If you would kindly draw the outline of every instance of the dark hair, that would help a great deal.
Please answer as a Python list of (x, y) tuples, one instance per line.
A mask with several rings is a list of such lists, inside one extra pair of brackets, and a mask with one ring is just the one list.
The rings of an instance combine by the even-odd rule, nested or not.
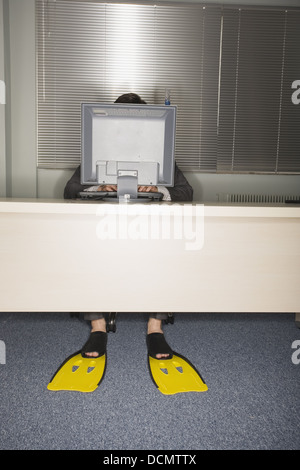
[(116, 99), (115, 103), (124, 103), (141, 104), (146, 104), (146, 102), (140, 98), (140, 96), (134, 93), (128, 93), (120, 96)]

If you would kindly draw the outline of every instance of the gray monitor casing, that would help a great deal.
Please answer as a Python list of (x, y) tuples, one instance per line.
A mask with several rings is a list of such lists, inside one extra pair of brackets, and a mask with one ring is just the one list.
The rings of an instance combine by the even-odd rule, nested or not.
[(119, 104), (82, 103), (81, 114), (81, 184), (86, 185), (109, 184), (117, 184), (119, 176), (134, 174), (137, 178), (138, 185), (162, 185), (171, 188), (174, 184), (175, 146), (176, 124), (176, 106)]

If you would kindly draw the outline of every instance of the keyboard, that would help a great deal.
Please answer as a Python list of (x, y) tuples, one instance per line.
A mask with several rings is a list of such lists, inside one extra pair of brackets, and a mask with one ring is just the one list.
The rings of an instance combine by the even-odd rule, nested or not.
[[(78, 194), (81, 200), (102, 200), (108, 198), (117, 198), (117, 192), (115, 191), (83, 191)], [(159, 192), (138, 192), (137, 195), (138, 195), (138, 199), (146, 200), (150, 199), (151, 200), (159, 201), (163, 198), (163, 194)]]

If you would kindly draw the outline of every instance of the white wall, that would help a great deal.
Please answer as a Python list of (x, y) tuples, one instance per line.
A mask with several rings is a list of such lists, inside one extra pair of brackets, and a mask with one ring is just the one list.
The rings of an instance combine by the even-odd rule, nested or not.
[[(9, 94), (5, 108), (5, 119), (6, 131), (4, 130), (3, 105), (0, 104), (0, 196), (53, 198), (63, 198), (63, 187), (73, 172), (65, 170), (36, 170), (36, 129), (35, 116), (36, 108), (35, 85), (35, 0), (0, 0), (0, 80), (6, 67), (6, 76), (10, 77), (8, 86)], [(228, 175), (219, 175), (195, 173), (185, 174), (194, 188), (194, 200), (212, 201), (217, 200), (217, 194), (222, 192), (239, 193), (279, 194), (284, 193), (299, 194), (300, 182), (300, 176)], [(223, 2), (193, 0), (202, 3), (243, 4), (278, 6), (300, 6), (300, 0), (230, 0)], [(3, 17), (8, 23), (6, 28), (7, 34), (3, 41), (2, 27)], [(6, 159), (4, 154), (5, 144), (4, 138), (6, 134), (6, 141)], [(4, 66), (3, 56), (9, 57)]]
[(8, 64), (9, 70), (10, 82), (7, 87), (9, 95), (7, 100), (6, 111), (7, 115), (6, 126), (7, 146), (9, 146), (6, 157), (7, 169), (7, 185), (13, 197), (36, 197), (37, 193), (36, 144), (36, 127), (35, 120), (36, 110), (35, 87), (35, 0), (3, 0), (5, 20), (9, 22), (7, 28), (6, 45), (9, 49), (6, 53), (10, 59)]

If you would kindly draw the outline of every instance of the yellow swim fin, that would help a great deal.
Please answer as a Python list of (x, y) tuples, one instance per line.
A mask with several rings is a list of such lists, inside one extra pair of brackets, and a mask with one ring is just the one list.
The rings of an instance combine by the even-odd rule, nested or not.
[(66, 359), (55, 374), (48, 385), (48, 390), (55, 391), (64, 390), (86, 392), (93, 392), (97, 388), (104, 377), (106, 366), (106, 354), (96, 358), (90, 357), (83, 357), (79, 351)]
[(153, 381), (160, 392), (166, 395), (170, 395), (187, 392), (203, 392), (209, 390), (199, 373), (189, 360), (177, 353), (173, 353), (173, 356), (169, 359), (157, 359), (148, 355), (148, 361), (150, 373)]

